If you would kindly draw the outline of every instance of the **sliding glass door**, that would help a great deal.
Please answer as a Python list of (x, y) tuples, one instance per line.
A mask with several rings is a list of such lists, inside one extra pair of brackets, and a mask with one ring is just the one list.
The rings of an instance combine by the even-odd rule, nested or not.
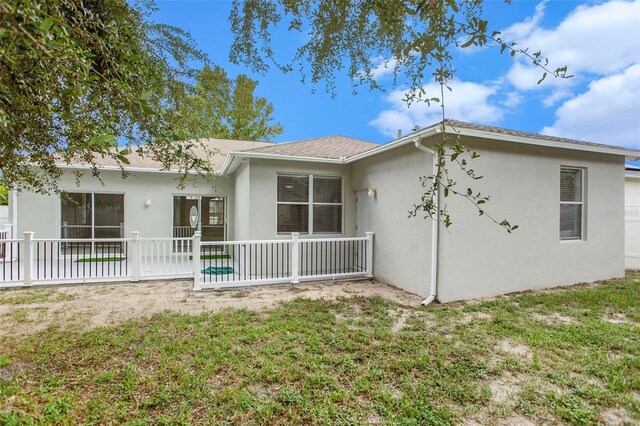
[[(224, 241), (226, 237), (226, 197), (189, 196), (174, 196), (173, 233), (174, 238), (191, 238), (196, 230), (202, 232), (202, 241)], [(189, 215), (192, 207), (196, 207), (198, 214), (198, 224), (194, 229), (191, 225)]]

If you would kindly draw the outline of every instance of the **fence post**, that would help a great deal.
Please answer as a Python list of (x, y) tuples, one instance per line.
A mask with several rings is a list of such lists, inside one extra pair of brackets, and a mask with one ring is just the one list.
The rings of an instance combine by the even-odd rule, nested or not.
[(200, 276), (201, 264), (201, 231), (195, 231), (193, 237), (193, 246), (192, 253), (193, 263), (194, 285), (193, 290), (196, 291), (201, 290)]
[(131, 252), (133, 256), (132, 263), (132, 271), (131, 282), (137, 282), (140, 280), (141, 270), (141, 252), (140, 231), (132, 231), (132, 243)]
[(13, 228), (12, 224), (5, 224), (5, 229), (6, 235), (5, 239), (12, 239), (15, 237), (11, 234), (13, 234)]
[(373, 246), (374, 232), (366, 232), (367, 243), (366, 252), (366, 276), (372, 278), (373, 276)]
[[(9, 240), (13, 238), (12, 235), (12, 226), (11, 224), (7, 224), (6, 226), (5, 224), (5, 230), (0, 233), (0, 240), (5, 239)], [(8, 257), (8, 250), (6, 250), (6, 244), (8, 243), (0, 243), (0, 259), (1, 259), (5, 262), (11, 261)], [(12, 244), (14, 243), (10, 243), (8, 244)]]
[(32, 286), (33, 282), (32, 272), (33, 268), (33, 240), (34, 232), (24, 232), (24, 242), (23, 240), (24, 248), (24, 257), (23, 261), (24, 279), (24, 286)]
[(295, 284), (299, 283), (299, 233), (296, 232), (291, 234), (292, 238), (292, 244), (291, 257), (292, 255), (291, 264), (291, 270), (292, 280), (291, 282)]

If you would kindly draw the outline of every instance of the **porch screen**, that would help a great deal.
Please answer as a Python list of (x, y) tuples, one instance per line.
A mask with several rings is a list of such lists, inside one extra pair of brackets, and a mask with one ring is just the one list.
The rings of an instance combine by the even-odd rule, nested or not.
[(124, 194), (84, 193), (61, 193), (61, 237), (67, 239), (114, 238), (124, 238)]

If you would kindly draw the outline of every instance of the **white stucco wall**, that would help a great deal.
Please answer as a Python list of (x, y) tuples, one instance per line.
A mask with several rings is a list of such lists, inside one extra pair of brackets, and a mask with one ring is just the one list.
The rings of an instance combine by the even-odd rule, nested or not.
[(431, 174), (432, 166), (431, 156), (409, 145), (353, 163), (353, 190), (376, 188), (377, 194), (373, 200), (363, 192), (359, 202), (366, 202), (368, 228), (375, 233), (374, 246), (374, 276), (379, 280), (420, 295), (427, 296), (430, 290), (431, 252), (431, 220), (421, 215), (415, 218), (409, 218), (408, 213), (414, 204), (418, 203), (424, 191), (418, 177)]
[[(489, 296), (530, 289), (539, 289), (624, 276), (624, 221), (622, 213), (624, 194), (624, 157), (481, 140), (466, 140), (464, 144), (477, 150), (482, 156), (472, 161), (472, 167), (483, 179), (471, 182), (452, 166), (460, 188), (470, 187), (492, 197), (485, 210), (499, 220), (506, 219), (520, 227), (510, 235), (485, 217), (480, 217), (468, 201), (454, 197), (447, 198), (447, 206), (452, 215), (453, 225), (441, 235), (438, 293), (438, 299), (445, 302), (454, 300)], [(561, 166), (586, 167), (586, 214), (585, 239), (581, 241), (559, 241), (559, 183)]]
[[(175, 175), (167, 173), (157, 173), (139, 172), (131, 174), (123, 180), (119, 171), (103, 171), (100, 176), (104, 185), (97, 178), (87, 175), (82, 178), (80, 185), (76, 185), (74, 173), (65, 173), (60, 182), (60, 188), (65, 191), (116, 193), (124, 193), (125, 213), (125, 235), (130, 236), (132, 231), (139, 231), (142, 237), (154, 237), (163, 238), (172, 236), (173, 202), (173, 195), (204, 195), (228, 197), (228, 237), (233, 239), (234, 187), (232, 179), (228, 177), (215, 177), (215, 189), (212, 183), (199, 178), (196, 186), (189, 182), (184, 189), (178, 189)], [(60, 238), (60, 219), (61, 211), (59, 195), (45, 195), (22, 191), (17, 196), (18, 235), (25, 231), (34, 231), (36, 238)], [(146, 199), (151, 199), (151, 204), (148, 208), (145, 204)]]
[(625, 181), (625, 267), (628, 269), (640, 269), (640, 171), (627, 171)]
[[(249, 206), (246, 210), (248, 217), (248, 226), (242, 226), (243, 232), (247, 229), (248, 239), (254, 240), (259, 239), (289, 239), (291, 235), (278, 235), (276, 231), (276, 207), (277, 173), (293, 173), (314, 174), (332, 176), (341, 176), (343, 180), (343, 234), (321, 234), (313, 235), (314, 238), (345, 236), (353, 236), (355, 232), (355, 196), (352, 190), (351, 175), (351, 167), (347, 165), (259, 159), (250, 159), (247, 170), (241, 170), (240, 179), (246, 179), (242, 174), (248, 170), (249, 178), (249, 193), (240, 197), (247, 197), (243, 202), (245, 206), (248, 201)], [(301, 238), (308, 238), (304, 234)]]
[(5, 225), (9, 223), (9, 206), (7, 205), (1, 205), (0, 208), (0, 229), (4, 228)]
[(245, 161), (236, 171), (234, 176), (235, 192), (235, 210), (237, 213), (234, 218), (234, 230), (235, 239), (241, 241), (245, 241), (250, 239), (250, 232), (249, 228), (250, 218), (249, 212), (251, 207), (250, 167), (249, 162)]

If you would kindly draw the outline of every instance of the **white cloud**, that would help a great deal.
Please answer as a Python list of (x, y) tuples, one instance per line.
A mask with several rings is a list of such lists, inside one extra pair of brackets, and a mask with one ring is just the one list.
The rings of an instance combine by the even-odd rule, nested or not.
[(394, 58), (387, 59), (379, 58), (374, 59), (379, 62), (376, 67), (371, 69), (371, 75), (374, 80), (379, 80), (393, 74), (398, 61)]
[(507, 108), (514, 108), (518, 106), (522, 103), (524, 99), (522, 95), (520, 93), (516, 92), (510, 92), (506, 94), (506, 99), (502, 101), (502, 105), (506, 107)]
[(512, 42), (522, 40), (530, 36), (532, 32), (538, 28), (542, 19), (544, 16), (545, 8), (547, 1), (545, 0), (536, 5), (534, 15), (512, 25), (506, 29), (502, 30), (500, 36), (505, 41)]
[(543, 128), (542, 133), (553, 135), (640, 149), (640, 63), (629, 67), (622, 72), (593, 81), (586, 92), (566, 101), (556, 112), (555, 123), (551, 126)]
[[(502, 119), (503, 111), (491, 102), (490, 97), (496, 92), (497, 87), (484, 84), (454, 80), (449, 84), (453, 91), (445, 90), (444, 99), (447, 118), (486, 124), (496, 123)], [(416, 125), (425, 127), (441, 120), (441, 104), (433, 102), (429, 106), (424, 102), (415, 102), (408, 106), (404, 99), (406, 94), (405, 90), (395, 90), (388, 95), (387, 100), (391, 107), (381, 112), (370, 124), (375, 127), (382, 133), (390, 137), (396, 137), (399, 128), (406, 134)], [(434, 83), (423, 86), (428, 98), (440, 97), (440, 86)]]
[[(503, 31), (503, 38), (520, 36), (520, 39), (514, 39), (520, 46), (530, 48), (531, 53), (540, 48), (544, 56), (548, 57), (552, 62), (549, 67), (553, 69), (559, 66), (568, 65), (569, 73), (579, 76), (586, 72), (600, 76), (620, 71), (633, 64), (640, 62), (640, 39), (637, 28), (640, 21), (640, 0), (630, 1), (615, 0), (605, 3), (579, 6), (554, 29), (546, 29), (539, 26), (545, 7), (538, 5), (534, 16)], [(528, 90), (540, 87), (536, 84), (541, 75), (541, 70), (522, 59), (513, 65), (508, 74), (509, 81), (520, 90)], [(547, 77), (542, 86), (567, 84), (572, 82)]]
[(543, 99), (543, 104), (545, 107), (549, 107), (553, 106), (560, 101), (567, 98), (572, 96), (572, 92), (566, 89), (560, 89), (553, 91), (550, 95)]

